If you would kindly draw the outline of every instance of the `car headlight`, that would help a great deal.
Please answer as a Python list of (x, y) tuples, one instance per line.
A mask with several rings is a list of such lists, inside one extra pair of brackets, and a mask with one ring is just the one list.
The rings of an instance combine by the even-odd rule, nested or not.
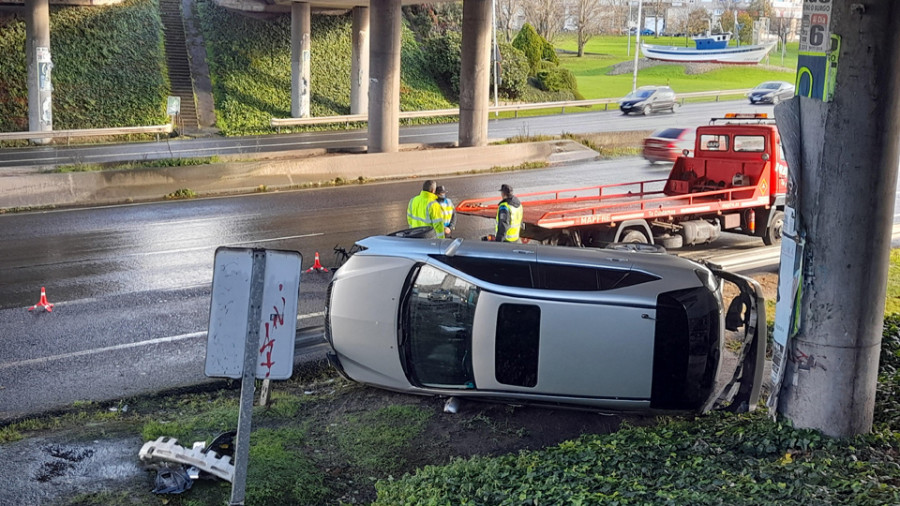
[(700, 280), (702, 284), (712, 292), (716, 292), (719, 288), (719, 283), (715, 276), (712, 273), (712, 272), (706, 269), (695, 269), (694, 271)]

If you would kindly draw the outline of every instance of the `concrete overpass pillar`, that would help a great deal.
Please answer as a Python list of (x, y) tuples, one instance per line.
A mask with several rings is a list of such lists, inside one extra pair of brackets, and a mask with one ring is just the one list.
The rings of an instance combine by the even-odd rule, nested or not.
[(369, 92), (368, 153), (384, 152), (396, 152), (399, 148), (399, 113), (401, 42), (401, 0), (370, 0), (370, 19), (371, 31)]
[(310, 54), (311, 50), (310, 43), (311, 21), (310, 4), (305, 2), (293, 2), (291, 6), (291, 109), (292, 118), (304, 118), (310, 116)]
[(369, 9), (365, 7), (353, 7), (352, 12), (352, 42), (351, 85), (350, 114), (365, 114), (368, 110), (369, 66)]
[(491, 0), (464, 0), (463, 5), (463, 17), (460, 80), (460, 101), (459, 146), (463, 147), (486, 146), (488, 135), (490, 60), (491, 29), (493, 17)]
[[(49, 0), (25, 0), (26, 48), (27, 84), (29, 131), (52, 131), (52, 90), (51, 71), (53, 66), (51, 61), (50, 40)], [(50, 139), (31, 139), (36, 143), (47, 143)]]

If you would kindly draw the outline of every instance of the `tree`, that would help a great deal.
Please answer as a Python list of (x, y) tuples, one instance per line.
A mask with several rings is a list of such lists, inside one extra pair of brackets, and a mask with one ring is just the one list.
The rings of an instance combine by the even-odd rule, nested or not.
[(524, 0), (523, 5), (526, 17), (528, 21), (543, 38), (551, 43), (557, 33), (562, 30), (566, 18), (565, 3), (558, 0)]
[(753, 20), (747, 12), (743, 11), (738, 14), (737, 23), (738, 23), (737, 30), (737, 37), (741, 44), (749, 44), (752, 42), (753, 30)]
[(762, 17), (772, 17), (773, 9), (771, 0), (753, 0), (750, 4), (747, 10), (750, 16), (753, 20), (757, 20)]
[(584, 57), (584, 48), (586, 44), (592, 36), (600, 32), (600, 24), (601, 0), (576, 0), (574, 5), (575, 11), (574, 15), (577, 35), (578, 57)]
[(505, 35), (505, 42), (511, 42), (517, 19), (524, 13), (523, 4), (523, 0), (497, 0), (495, 6), (498, 26), (500, 27)]
[(706, 9), (702, 8), (695, 8), (689, 13), (686, 25), (685, 36), (688, 37), (690, 36), (704, 33), (710, 29), (710, 16)]

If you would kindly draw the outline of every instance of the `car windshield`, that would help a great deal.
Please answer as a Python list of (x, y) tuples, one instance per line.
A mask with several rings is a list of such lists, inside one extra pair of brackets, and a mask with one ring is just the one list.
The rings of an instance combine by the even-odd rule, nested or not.
[(446, 388), (475, 388), (471, 364), (472, 330), (479, 291), (477, 287), (444, 271), (424, 264), (415, 275), (403, 314), (405, 335), (403, 339), (404, 355), (407, 362), (407, 370), (413, 382), (423, 386)]
[(654, 90), (636, 90), (629, 94), (624, 98), (629, 99), (643, 99), (648, 97), (653, 94)]
[(759, 89), (765, 89), (770, 90), (779, 89), (780, 85), (779, 83), (775, 82), (765, 82), (756, 87)]
[(669, 128), (657, 131), (652, 134), (651, 137), (670, 139), (678, 139), (686, 129), (680, 128)]

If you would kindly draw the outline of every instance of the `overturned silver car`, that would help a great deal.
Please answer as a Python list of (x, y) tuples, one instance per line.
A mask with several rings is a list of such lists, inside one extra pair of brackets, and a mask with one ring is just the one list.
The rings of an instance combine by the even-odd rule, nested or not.
[[(757, 282), (664, 253), (454, 240), (375, 236), (357, 242), (360, 249), (335, 274), (327, 292), (326, 337), (332, 349), (329, 358), (342, 375), (357, 382), (403, 392), (454, 397), (472, 397), (519, 404), (547, 404), (603, 410), (651, 410), (704, 411), (718, 406), (740, 411), (754, 409), (759, 396), (766, 342), (764, 302)], [(723, 360), (725, 327), (742, 330), (737, 369), (728, 381), (716, 383)], [(726, 313), (723, 308), (722, 282), (736, 283), (739, 291)]]

